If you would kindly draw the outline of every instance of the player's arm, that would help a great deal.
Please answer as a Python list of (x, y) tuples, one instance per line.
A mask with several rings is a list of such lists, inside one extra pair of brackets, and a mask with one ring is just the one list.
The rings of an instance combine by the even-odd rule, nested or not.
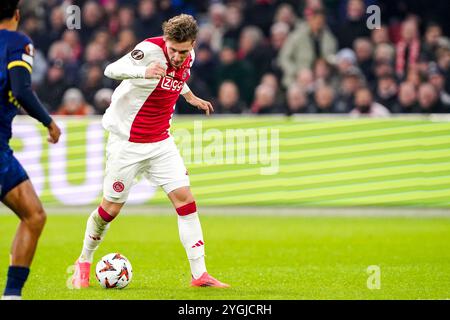
[(211, 112), (214, 112), (214, 109), (211, 103), (196, 96), (195, 96), (189, 88), (187, 84), (184, 84), (184, 86), (181, 93), (188, 103), (198, 108), (199, 109), (204, 110), (208, 116), (209, 116)]
[(165, 76), (165, 71), (166, 69), (161, 62), (155, 61), (156, 56), (159, 49), (155, 48), (153, 44), (146, 42), (142, 42), (136, 46), (134, 50), (113, 63), (108, 65), (104, 71), (104, 75), (109, 78), (117, 80), (138, 79), (159, 79)]
[(60, 130), (56, 124), (52, 119), (45, 108), (34, 93), (31, 87), (31, 67), (25, 63), (21, 63), (18, 60), (16, 64), (12, 63), (8, 66), (9, 71), (11, 90), (14, 97), (27, 112), (30, 116), (41, 122), (48, 129), (50, 137), (49, 137), (48, 141), (52, 143), (57, 143), (61, 134)]
[(33, 64), (34, 48), (29, 38), (17, 32), (9, 44), (7, 54), (7, 67), (9, 75), (11, 91), (13, 96), (27, 112), (32, 117), (38, 120), (48, 129), (49, 135), (48, 141), (52, 143), (57, 143), (61, 133), (59, 129), (33, 91), (31, 85), (31, 76)]

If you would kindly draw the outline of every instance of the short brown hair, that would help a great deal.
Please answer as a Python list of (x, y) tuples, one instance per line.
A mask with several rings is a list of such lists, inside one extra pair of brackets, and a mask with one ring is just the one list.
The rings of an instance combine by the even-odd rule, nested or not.
[(193, 41), (196, 39), (198, 31), (198, 26), (196, 20), (191, 15), (185, 14), (181, 14), (174, 17), (163, 23), (163, 30), (165, 38), (179, 43), (189, 41)]

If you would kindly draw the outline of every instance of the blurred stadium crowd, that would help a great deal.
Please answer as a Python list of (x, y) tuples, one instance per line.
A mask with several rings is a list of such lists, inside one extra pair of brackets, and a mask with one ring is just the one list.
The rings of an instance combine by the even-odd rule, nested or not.
[[(450, 113), (450, 81), (449, 0), (402, 0), (398, 1), (368, 0), (295, 0), (288, 1), (262, 0), (235, 1), (129, 0), (34, 0), (22, 2), (22, 15), (21, 30), (33, 39), (36, 49), (33, 77), (33, 83), (38, 95), (51, 113), (63, 115), (103, 114), (109, 104), (113, 90), (119, 83), (102, 76), (105, 66), (131, 51), (137, 43), (149, 37), (161, 35), (161, 22), (181, 12), (193, 14), (199, 23), (200, 30), (196, 46), (196, 59), (189, 85), (198, 96), (213, 101), (217, 113), (292, 114), (313, 113), (349, 113), (356, 115), (386, 116), (392, 113)], [(66, 25), (66, 7), (72, 3), (81, 7), (81, 29), (69, 30)], [(375, 4), (381, 7), (381, 28), (372, 30), (367, 27), (366, 7)], [(181, 98), (177, 106), (177, 114), (199, 113)]]

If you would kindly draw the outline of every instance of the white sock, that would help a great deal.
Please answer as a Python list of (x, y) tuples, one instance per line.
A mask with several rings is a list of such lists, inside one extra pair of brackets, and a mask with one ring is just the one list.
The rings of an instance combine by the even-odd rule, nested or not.
[(205, 253), (203, 237), (201, 226), (197, 212), (183, 216), (178, 215), (178, 221), (179, 233), (180, 239), (186, 251), (189, 261), (192, 275), (194, 279), (198, 279), (206, 271), (205, 258), (204, 260)]
[(85, 235), (82, 252), (80, 256), (79, 261), (84, 262), (88, 262), (92, 263), (94, 254), (100, 244), (103, 240), (106, 233), (109, 228), (110, 223), (105, 221), (99, 214), (98, 209), (95, 209), (88, 218), (86, 228)]
[(200, 278), (203, 273), (207, 271), (206, 268), (206, 266), (204, 256), (203, 256), (196, 259), (189, 259), (190, 266), (191, 270), (191, 273), (194, 279), (196, 279)]

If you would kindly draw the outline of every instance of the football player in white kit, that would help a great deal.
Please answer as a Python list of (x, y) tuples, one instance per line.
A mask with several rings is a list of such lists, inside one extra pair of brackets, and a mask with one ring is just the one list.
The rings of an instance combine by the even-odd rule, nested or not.
[(172, 137), (169, 133), (170, 124), (176, 102), (180, 94), (192, 105), (205, 111), (207, 115), (214, 111), (211, 103), (195, 96), (186, 83), (190, 76), (190, 70), (195, 57), (193, 47), (198, 31), (197, 23), (191, 15), (182, 14), (172, 18), (163, 24), (164, 36), (147, 39), (137, 45), (134, 50), (117, 61), (107, 66), (104, 73), (107, 77), (118, 80), (123, 80), (114, 92), (111, 104), (103, 117), (103, 126), (109, 133), (106, 151), (106, 165), (103, 189), (103, 198), (100, 206), (94, 210), (88, 218), (82, 252), (76, 262), (72, 282), (75, 288), (89, 287), (90, 269), (95, 251), (103, 240), (110, 223), (119, 213), (126, 201), (135, 177), (141, 174), (163, 188), (178, 214), (179, 237), (187, 253), (192, 275), (191, 286), (206, 287), (230, 287), (207, 274), (204, 257), (205, 253), (203, 236), (194, 198), (191, 192), (189, 178), (182, 159)]

